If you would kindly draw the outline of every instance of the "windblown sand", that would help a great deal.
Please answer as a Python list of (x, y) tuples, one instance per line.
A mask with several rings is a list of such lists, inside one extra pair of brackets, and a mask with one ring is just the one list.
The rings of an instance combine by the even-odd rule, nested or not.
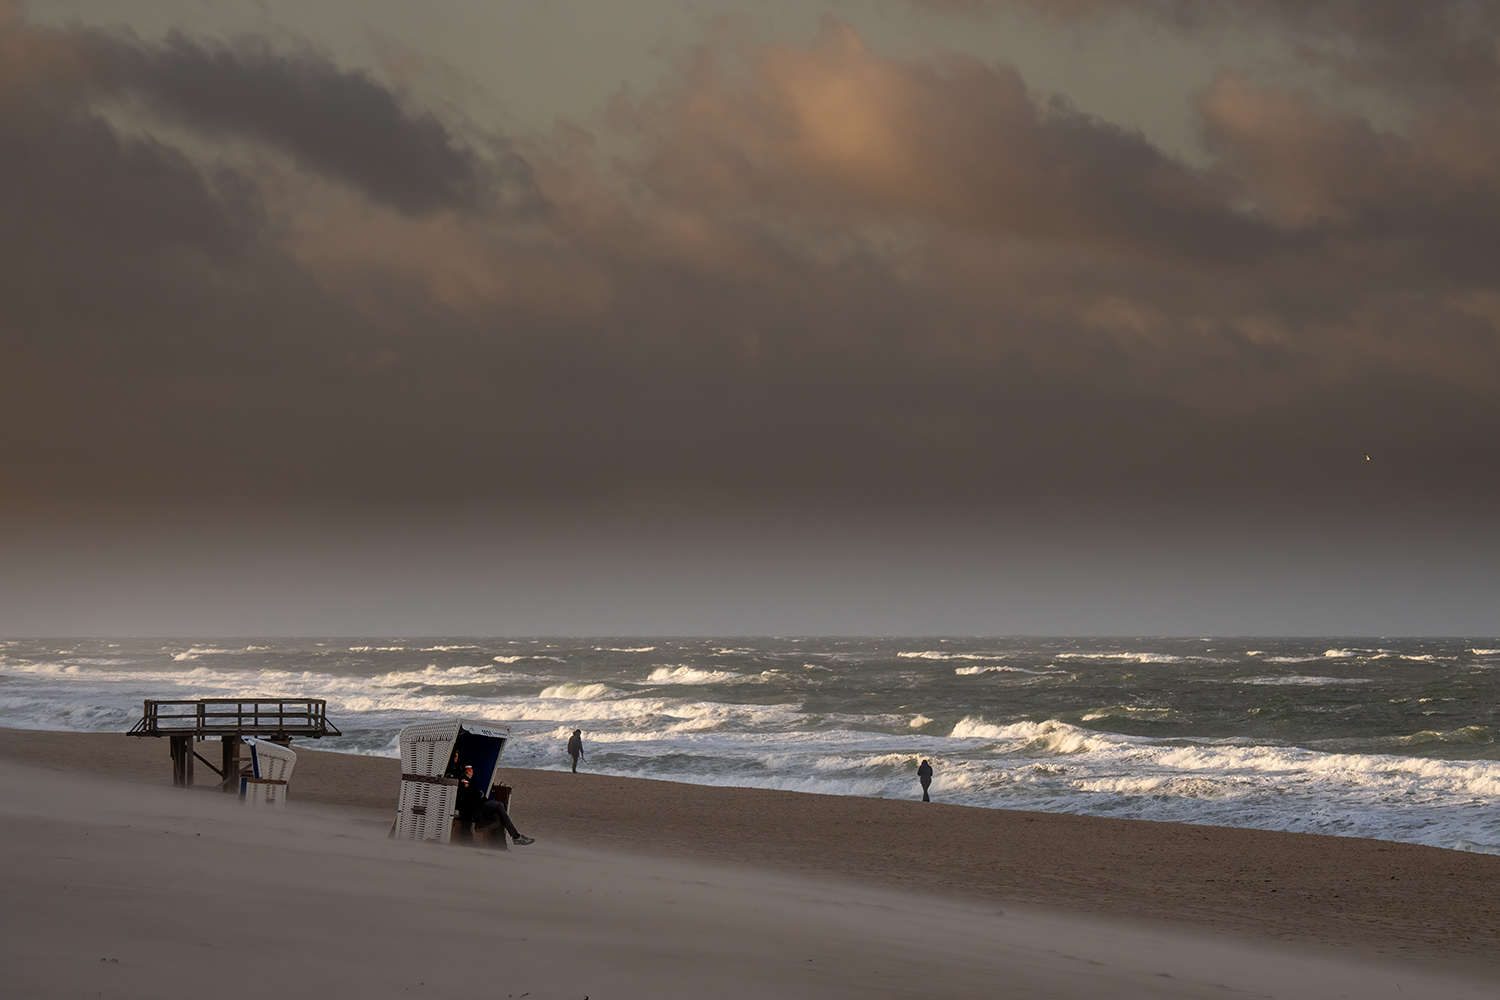
[(553, 771), (507, 770), (518, 827), (539, 842), (505, 852), (388, 840), (400, 768), (394, 760), (298, 750), (286, 811), (258, 810), (205, 788), (172, 789), (166, 742), (112, 735), (0, 730), (1, 994), (8, 997), (391, 996), (575, 997), (1216, 997), (1239, 991), (1274, 997), (1492, 997), (1500, 986), (1500, 858), (1384, 842), (670, 783)]

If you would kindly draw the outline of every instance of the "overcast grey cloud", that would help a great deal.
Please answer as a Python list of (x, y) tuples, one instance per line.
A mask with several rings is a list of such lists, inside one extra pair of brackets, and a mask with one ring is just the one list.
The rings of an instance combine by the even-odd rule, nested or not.
[[(969, 525), (998, 552), (1024, 538), (1036, 567), (1048, 537), (1081, 539), (1084, 524), (1192, 552), (1172, 522), (1201, 524), (1222, 566), (1235, 545), (1332, 522), (1380, 524), (1389, 536), (1489, 539), (1500, 476), (1500, 173), (1495, 124), (1479, 113), (1492, 82), (1484, 66), (1438, 71), (1439, 53), (1476, 52), (1472, 32), (1497, 36), (1485, 7), (1442, 3), (1418, 19), (1377, 4), (1110, 5), (1032, 2), (1037, 12), (1075, 19), (1138, 17), (1191, 32), (1255, 22), (1313, 53), (1328, 92), (1228, 65), (1195, 99), (1200, 151), (1191, 161), (1031, 87), (1015, 68), (955, 52), (894, 59), (870, 46), (856, 24), (830, 19), (813, 40), (725, 32), (677, 53), (660, 88), (618, 95), (598, 123), (529, 134), (488, 134), (387, 81), (288, 39), (139, 38), (128, 33), (0, 18), (0, 448), (9, 531), (46, 533), (126, 515), (313, 524), (330, 509), (417, 524), (501, 521), (561, 533), (678, 519), (807, 551), (824, 524), (858, 522), (870, 530), (831, 535), (856, 548), (929, 522)], [(1404, 116), (1373, 120), (1334, 93), (1350, 86), (1404, 99)]]

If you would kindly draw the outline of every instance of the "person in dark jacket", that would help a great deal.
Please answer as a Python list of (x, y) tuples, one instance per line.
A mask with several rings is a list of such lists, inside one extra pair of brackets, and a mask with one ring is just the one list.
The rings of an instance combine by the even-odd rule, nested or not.
[(567, 742), (567, 751), (572, 759), (572, 772), (576, 774), (579, 761), (583, 755), (583, 751), (581, 737), (581, 729), (575, 729)]
[(917, 775), (923, 790), (922, 801), (930, 803), (929, 788), (932, 778), (933, 770), (928, 760), (923, 759), (917, 771)]
[(489, 798), (474, 779), (473, 765), (465, 765), (459, 785), (457, 806), (461, 823), (487, 825), (493, 822), (499, 822), (517, 845), (533, 844), (534, 839), (520, 834), (512, 821), (504, 804)]

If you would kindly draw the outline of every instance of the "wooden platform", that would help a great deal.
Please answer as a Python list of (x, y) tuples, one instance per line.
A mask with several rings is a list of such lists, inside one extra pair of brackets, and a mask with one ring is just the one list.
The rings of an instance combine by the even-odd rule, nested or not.
[[(140, 737), (169, 737), (174, 786), (193, 786), (195, 758), (219, 776), (223, 791), (236, 791), (243, 767), (241, 752), (245, 736), (288, 745), (293, 737), (313, 738), (343, 735), (326, 717), (326, 702), (322, 699), (265, 698), (246, 699), (144, 700), (143, 717), (128, 734)], [(195, 740), (221, 739), (221, 767), (216, 767), (193, 747)]]

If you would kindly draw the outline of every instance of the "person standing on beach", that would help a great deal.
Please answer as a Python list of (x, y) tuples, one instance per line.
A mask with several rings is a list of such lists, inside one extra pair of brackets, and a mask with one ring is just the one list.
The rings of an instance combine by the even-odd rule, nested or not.
[(572, 759), (572, 773), (577, 773), (578, 763), (583, 756), (583, 752), (580, 729), (575, 729), (572, 734), (567, 743), (567, 751)]
[(932, 778), (933, 770), (928, 760), (923, 759), (917, 771), (917, 775), (923, 790), (922, 801), (930, 803), (929, 788)]

